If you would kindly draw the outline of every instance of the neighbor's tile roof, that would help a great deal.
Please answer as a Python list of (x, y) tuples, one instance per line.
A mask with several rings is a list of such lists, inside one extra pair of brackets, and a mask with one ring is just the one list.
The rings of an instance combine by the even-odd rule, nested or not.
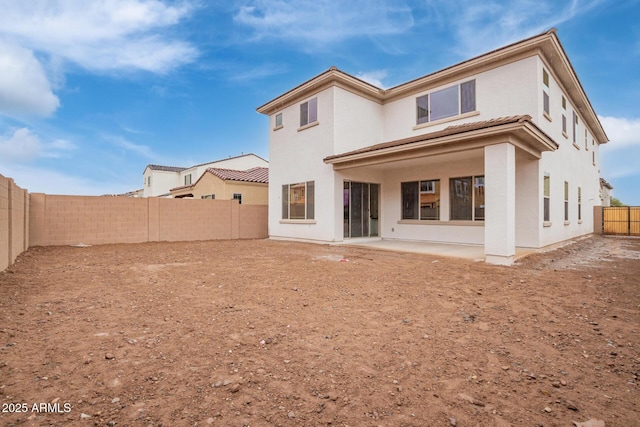
[(183, 171), (188, 168), (182, 167), (167, 166), (150, 164), (146, 167), (153, 170), (165, 171), (172, 172), (179, 172)]
[(512, 116), (497, 118), (493, 119), (450, 126), (442, 130), (430, 133), (382, 143), (356, 150), (326, 157), (324, 160), (330, 160), (357, 154), (365, 153), (414, 143), (442, 137), (460, 134), (466, 132), (483, 129), (487, 129), (492, 127), (521, 122), (531, 122), (531, 116), (527, 115)]
[(269, 169), (264, 167), (256, 167), (245, 171), (219, 168), (208, 168), (200, 177), (197, 181), (192, 184), (171, 188), (172, 191), (183, 190), (181, 189), (192, 188), (204, 177), (206, 173), (210, 173), (225, 181), (236, 181), (260, 183), (268, 184)]
[(244, 171), (219, 168), (208, 168), (207, 172), (211, 173), (223, 180), (239, 181), (261, 183), (269, 183), (269, 169), (264, 167), (257, 167)]

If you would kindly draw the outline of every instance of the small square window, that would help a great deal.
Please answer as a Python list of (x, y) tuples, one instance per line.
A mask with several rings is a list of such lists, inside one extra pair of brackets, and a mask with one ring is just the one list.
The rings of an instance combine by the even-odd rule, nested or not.
[(547, 71), (543, 69), (543, 82), (546, 87), (549, 87), (549, 75)]
[(242, 204), (242, 194), (238, 193), (234, 193), (233, 196), (233, 200), (238, 200), (238, 204)]

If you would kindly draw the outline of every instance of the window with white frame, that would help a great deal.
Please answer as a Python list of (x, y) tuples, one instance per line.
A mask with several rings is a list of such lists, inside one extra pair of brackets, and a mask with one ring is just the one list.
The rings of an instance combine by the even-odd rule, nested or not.
[(573, 139), (572, 139), (574, 144), (578, 143), (577, 142), (578, 122), (578, 117), (575, 111), (573, 113), (573, 133), (572, 135)]
[(550, 119), (550, 107), (549, 84), (549, 75), (547, 71), (543, 69), (543, 110), (546, 115), (547, 118)]
[(586, 128), (585, 127), (584, 136), (584, 146), (585, 150), (588, 150), (588, 132)]
[(282, 219), (287, 220), (310, 220), (314, 219), (314, 198), (315, 188), (314, 181), (310, 181), (299, 183), (282, 185)]
[(567, 181), (564, 181), (564, 220), (565, 222), (569, 221), (569, 185)]
[(580, 221), (582, 220), (581, 213), (581, 202), (582, 200), (581, 187), (578, 187), (577, 207), (578, 219)]
[(471, 80), (457, 85), (442, 89), (416, 98), (416, 120), (417, 124), (423, 124), (475, 111), (476, 109), (476, 99), (475, 80)]
[(566, 99), (563, 95), (562, 98), (562, 131), (564, 136), (567, 137), (567, 130), (566, 103)]
[(148, 176), (147, 179), (147, 187), (150, 187), (151, 181), (151, 176)]
[(402, 219), (425, 220), (440, 220), (440, 180), (429, 180), (427, 181), (419, 181), (405, 182), (401, 183), (402, 199)]
[(190, 174), (188, 174), (184, 176), (184, 185), (191, 185), (192, 181), (192, 175)]
[(450, 179), (450, 220), (458, 220), (483, 221), (485, 218), (485, 191), (484, 176), (470, 176), (468, 177), (454, 178)]
[(550, 222), (550, 177), (549, 173), (544, 173), (543, 192), (543, 217), (545, 222)]
[(300, 127), (302, 127), (317, 121), (317, 98), (313, 98), (306, 102), (300, 104)]
[(278, 113), (275, 117), (275, 128), (279, 128), (283, 126), (282, 113)]

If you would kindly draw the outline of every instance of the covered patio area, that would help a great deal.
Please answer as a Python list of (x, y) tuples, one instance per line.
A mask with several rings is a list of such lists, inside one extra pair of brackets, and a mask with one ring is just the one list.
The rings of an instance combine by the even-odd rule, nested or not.
[[(448, 127), (444, 130), (380, 144), (325, 158), (325, 163), (332, 165), (339, 178), (337, 186), (367, 183), (370, 197), (344, 203), (344, 243), (353, 244), (358, 241), (352, 237), (366, 237), (367, 233), (353, 233), (353, 223), (360, 224), (362, 218), (369, 219), (369, 236), (383, 239), (366, 243), (386, 248), (454, 256), (481, 260), (495, 264), (509, 265), (522, 256), (540, 247), (542, 195), (539, 162), (543, 152), (557, 150), (557, 145), (532, 122), (530, 116), (515, 116)], [(372, 221), (376, 234), (370, 233)], [(342, 206), (342, 197), (335, 201)]]

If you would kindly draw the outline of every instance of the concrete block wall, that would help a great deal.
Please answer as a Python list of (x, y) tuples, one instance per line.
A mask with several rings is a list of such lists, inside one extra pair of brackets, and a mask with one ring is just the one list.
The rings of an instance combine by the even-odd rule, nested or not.
[(18, 255), (24, 251), (29, 247), (29, 217), (28, 213), (30, 204), (29, 199), (28, 192), (16, 185), (12, 179), (0, 175), (0, 271), (2, 271), (14, 262)]
[(199, 240), (267, 238), (267, 206), (251, 205), (240, 205), (234, 200), (171, 199), (48, 195), (34, 192), (31, 196), (30, 222), (31, 246), (86, 244), (133, 243), (156, 241), (192, 241)]

